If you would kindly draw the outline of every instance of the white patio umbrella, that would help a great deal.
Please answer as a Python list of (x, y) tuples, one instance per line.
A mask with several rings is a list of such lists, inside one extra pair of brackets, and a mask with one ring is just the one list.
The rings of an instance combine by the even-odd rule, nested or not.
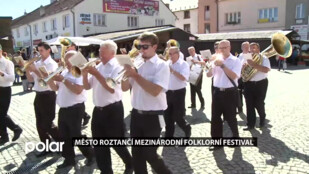
[(60, 39), (64, 38), (68, 38), (69, 39), (73, 42), (78, 46), (88, 46), (92, 44), (95, 45), (101, 45), (99, 44), (103, 41), (102, 40), (93, 38), (75, 37), (68, 37), (58, 36), (58, 37), (45, 41), (50, 45), (60, 45)]

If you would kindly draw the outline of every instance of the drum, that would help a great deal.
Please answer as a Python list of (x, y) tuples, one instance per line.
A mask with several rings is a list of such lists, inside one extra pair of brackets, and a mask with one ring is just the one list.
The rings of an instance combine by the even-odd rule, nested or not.
[(200, 80), (202, 76), (203, 71), (203, 67), (201, 65), (197, 64), (192, 64), (190, 71), (189, 80), (188, 80), (191, 84), (196, 85), (197, 85)]

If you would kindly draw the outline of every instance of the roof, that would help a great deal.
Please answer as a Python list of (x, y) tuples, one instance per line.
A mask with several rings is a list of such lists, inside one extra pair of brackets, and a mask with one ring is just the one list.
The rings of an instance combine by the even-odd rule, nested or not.
[[(153, 27), (143, 28), (141, 29), (129, 30), (113, 32), (101, 34), (93, 36), (89, 36), (89, 38), (94, 38), (104, 40), (110, 39), (115, 41), (115, 42), (119, 41), (128, 40), (138, 37), (141, 33), (147, 32), (151, 32), (158, 33), (168, 31), (176, 30), (180, 30), (182, 29), (169, 25), (165, 25), (167, 26)], [(193, 37), (197, 37), (187, 32), (186, 32), (187, 34), (192, 36)], [(186, 31), (181, 30), (184, 32)]]
[[(18, 27), (22, 25), (28, 24), (31, 22), (35, 21), (44, 17), (46, 17), (72, 8), (79, 4), (79, 3), (83, 1), (84, 0), (57, 0), (52, 3), (48, 5), (39, 7), (33, 11), (22, 16), (13, 20), (12, 23), (12, 28)], [(40, 8), (42, 8), (43, 7), (45, 11), (45, 14), (41, 16), (40, 15)]]
[(267, 30), (265, 31), (254, 31), (236, 32), (219, 33), (201, 34), (196, 34), (194, 35), (198, 37), (198, 41), (214, 41), (226, 39), (231, 40), (237, 40), (254, 39), (261, 40), (266, 39), (270, 39), (272, 35), (278, 32), (282, 33), (285, 35), (291, 34), (294, 36), (292, 37), (297, 37), (298, 34), (295, 31), (291, 30)]
[(169, 4), (169, 8), (170, 8), (172, 12), (181, 11), (187, 10), (194, 9), (198, 8), (198, 0), (171, 0), (173, 1), (169, 0), (164, 0), (162, 1), (166, 4)]

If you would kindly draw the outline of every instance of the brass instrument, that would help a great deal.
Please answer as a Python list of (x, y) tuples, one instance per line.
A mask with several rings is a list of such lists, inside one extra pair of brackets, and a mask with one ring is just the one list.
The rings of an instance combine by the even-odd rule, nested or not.
[(22, 68), (19, 68), (19, 67), (15, 69), (17, 74), (20, 76), (24, 76), (24, 73), (29, 66), (35, 62), (41, 59), (41, 55), (40, 57), (36, 57), (31, 59), (27, 62), (26, 62)]
[(128, 56), (129, 54), (130, 58), (134, 58), (138, 56), (139, 52), (139, 50), (137, 48), (140, 42), (139, 40), (135, 39), (133, 42), (132, 49), (129, 51)]
[(59, 66), (56, 70), (57, 71), (55, 71), (48, 76), (48, 77), (40, 79), (38, 82), (41, 87), (46, 87), (47, 86), (47, 82), (50, 80), (57, 74), (64, 70), (64, 67), (63, 66)]
[(96, 62), (100, 62), (101, 61), (100, 58), (97, 58), (88, 62), (83, 65), (77, 66), (73, 66), (71, 70), (72, 75), (75, 77), (80, 77), (81, 75), (81, 70), (82, 70), (87, 67), (90, 66), (94, 66), (98, 63)]
[[(276, 33), (272, 36), (271, 41), (271, 45), (264, 50), (259, 54), (253, 54), (252, 59), (254, 63), (261, 65), (263, 61), (263, 56), (267, 57), (268, 58), (273, 56), (278, 55), (282, 57), (287, 58), (292, 54), (292, 46), (288, 38), (284, 35), (280, 33)], [(254, 68), (249, 65), (246, 65), (242, 70), (242, 78), (243, 82), (247, 82), (248, 81), (257, 73), (257, 69)]]
[(170, 59), (169, 52), (170, 47), (172, 47), (177, 46), (179, 49), (179, 44), (175, 39), (172, 39), (168, 40), (167, 44), (167, 48), (165, 50), (163, 54), (164, 58), (166, 61)]

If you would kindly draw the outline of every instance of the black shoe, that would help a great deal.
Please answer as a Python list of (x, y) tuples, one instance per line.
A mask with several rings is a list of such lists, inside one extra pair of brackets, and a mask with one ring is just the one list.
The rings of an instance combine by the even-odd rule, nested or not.
[(263, 123), (261, 124), (260, 124), (259, 128), (261, 129), (265, 127), (265, 124)]
[(195, 108), (197, 107), (192, 105), (187, 108)]
[(73, 161), (74, 162), (69, 162), (65, 160), (63, 163), (57, 166), (57, 169), (63, 169), (61, 168), (71, 167), (75, 166), (75, 162)]
[(187, 138), (191, 137), (191, 127), (189, 124), (185, 131), (185, 137)]
[(222, 146), (210, 146), (209, 149), (209, 151), (213, 151), (218, 150), (224, 147)]
[(92, 158), (87, 158), (86, 162), (85, 160), (85, 165), (88, 166), (89, 166), (93, 165), (95, 161), (94, 158), (95, 157), (90, 157)]
[(7, 137), (1, 137), (0, 140), (0, 146), (4, 145), (5, 143), (9, 142), (9, 138)]
[(53, 153), (50, 151), (43, 151), (37, 154), (36, 155), (37, 158), (43, 157), (47, 155)]
[(133, 174), (134, 169), (133, 168), (132, 166), (128, 167), (126, 166), (125, 170), (123, 174)]
[(201, 106), (200, 110), (204, 110), (205, 108), (205, 106)]
[(85, 126), (89, 123), (90, 117), (91, 119), (90, 115), (87, 114), (84, 118), (83, 125), (84, 126)]
[(12, 139), (12, 141), (16, 141), (20, 136), (23, 131), (20, 127), (14, 130), (14, 135)]
[(249, 126), (243, 129), (245, 131), (249, 131), (255, 128), (253, 127)]

